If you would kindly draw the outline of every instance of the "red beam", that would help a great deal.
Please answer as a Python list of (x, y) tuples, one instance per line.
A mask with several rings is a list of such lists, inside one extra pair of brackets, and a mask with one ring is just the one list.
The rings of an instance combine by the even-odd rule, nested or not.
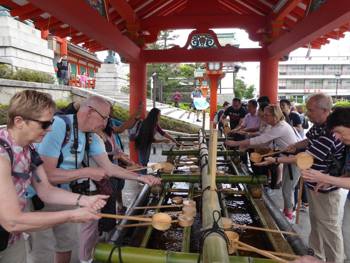
[(210, 62), (221, 62), (244, 61), (258, 61), (265, 57), (266, 53), (264, 49), (259, 48), (245, 49), (240, 49), (233, 47), (225, 47), (221, 48), (199, 49), (184, 50), (186, 49), (154, 50), (141, 50), (142, 59), (147, 63), (171, 63)]
[(298, 5), (301, 0), (288, 0), (285, 5), (281, 8), (277, 14), (272, 15), (272, 19), (275, 20), (282, 20)]
[(136, 61), (140, 54), (140, 48), (129, 39), (123, 35), (113, 24), (109, 23), (105, 18), (101, 16), (83, 0), (73, 0), (75, 1), (67, 0), (53, 1), (41, 0), (30, 0), (31, 3), (51, 14), (63, 22), (68, 24), (77, 30), (82, 32), (89, 37), (96, 40), (108, 49), (114, 50), (130, 61)]
[(297, 48), (311, 42), (318, 37), (323, 35), (337, 28), (350, 21), (350, 0), (339, 0), (337, 1), (328, 1), (321, 5), (319, 9), (310, 14), (301, 21), (295, 25), (291, 32), (283, 35), (271, 43), (268, 47), (269, 56), (277, 58), (287, 54)]
[(190, 29), (195, 28), (200, 25), (207, 25), (211, 28), (228, 28), (232, 27), (249, 28), (249, 27), (258, 28), (265, 27), (266, 22), (265, 18), (253, 15), (225, 15), (217, 16), (205, 15), (201, 16), (173, 15), (174, 16), (160, 17), (151, 17), (142, 21), (141, 27), (145, 30), (149, 28), (156, 28), (161, 30), (172, 29)]
[(12, 9), (10, 13), (11, 13), (11, 16), (15, 16), (13, 17), (19, 16), (32, 12), (37, 9), (36, 7), (29, 3), (28, 4)]
[(109, 2), (114, 8), (117, 13), (125, 20), (129, 23), (134, 23), (138, 21), (137, 15), (129, 4), (129, 3), (124, 0), (109, 0)]
[(89, 39), (88, 37), (84, 35), (79, 35), (81, 36), (73, 36), (71, 40), (72, 43), (77, 44), (88, 41)]
[(50, 27), (54, 25), (61, 24), (62, 22), (56, 18), (54, 17), (50, 17), (46, 19), (41, 18), (35, 21), (35, 24), (37, 28), (43, 29), (47, 30)]
[(43, 11), (39, 9), (35, 9), (34, 11), (21, 15), (19, 17), (20, 20), (33, 19), (38, 16), (42, 14), (43, 12)]

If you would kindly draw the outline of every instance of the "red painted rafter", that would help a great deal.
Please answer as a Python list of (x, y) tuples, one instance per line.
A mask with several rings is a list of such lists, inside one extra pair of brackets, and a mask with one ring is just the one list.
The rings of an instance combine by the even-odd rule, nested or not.
[(236, 5), (237, 5), (243, 9), (244, 9), (247, 14), (253, 14), (263, 16), (265, 16), (265, 14), (257, 9), (255, 6), (256, 5), (252, 5), (248, 4), (245, 0), (234, 0)]
[(286, 16), (292, 12), (292, 10), (296, 8), (297, 6), (301, 1), (302, 0), (288, 0), (285, 5), (276, 13), (272, 14), (272, 19), (275, 20), (283, 20)]
[(67, 0), (54, 1), (40, 0), (30, 0), (30, 2), (56, 17), (60, 20), (70, 25), (77, 30), (82, 32), (91, 38), (97, 40), (107, 48), (117, 51), (122, 56), (131, 61), (135, 61), (138, 59), (140, 52), (140, 48), (129, 39), (123, 35), (113, 24), (109, 23), (105, 18), (101, 16), (83, 0), (73, 0), (75, 1)]
[(40, 29), (48, 29), (52, 26), (58, 25), (62, 24), (62, 22), (56, 18), (51, 16), (52, 17), (50, 17), (46, 19), (40, 18), (35, 21), (35, 25)]
[(232, 11), (239, 14), (240, 15), (246, 14), (245, 13), (245, 12), (239, 8), (238, 8), (234, 6), (229, 2), (228, 2), (225, 0), (218, 0), (219, 3), (225, 7), (230, 11)]
[(294, 26), (290, 33), (281, 36), (268, 46), (269, 56), (271, 57), (278, 58), (301, 46), (302, 46), (333, 30), (350, 21), (350, 1), (346, 0), (339, 0), (337, 1), (328, 1), (321, 5), (319, 9), (311, 13), (301, 21)]
[(32, 19), (33, 19), (39, 16), (43, 13), (43, 11), (39, 9), (36, 9), (33, 11), (19, 16), (19, 19), (23, 21), (23, 20)]
[(232, 47), (222, 47), (224, 48), (201, 49), (193, 49), (189, 50), (179, 49), (157, 50), (142, 50), (141, 55), (146, 63), (162, 63), (201, 62), (212, 62), (219, 61), (223, 62), (242, 61), (258, 61), (266, 57), (266, 50), (261, 48), (244, 49), (240, 49)]
[(28, 13), (30, 13), (36, 10), (38, 8), (32, 5), (33, 4), (28, 3), (28, 4), (21, 6), (15, 8), (11, 10), (11, 16), (17, 17), (18, 16), (24, 15)]
[(132, 7), (131, 7), (129, 3), (124, 0), (109, 0), (110, 5), (114, 7), (115, 11), (125, 20), (129, 23), (136, 23), (138, 22), (138, 18)]
[(159, 12), (159, 15), (162, 16), (166, 16), (178, 10), (182, 7), (187, 4), (187, 0), (184, 0), (180, 1), (171, 6), (165, 8)]
[(89, 39), (90, 38), (84, 35), (79, 35), (81, 36), (72, 36), (72, 38), (71, 42), (75, 44), (84, 43), (82, 42), (87, 42)]

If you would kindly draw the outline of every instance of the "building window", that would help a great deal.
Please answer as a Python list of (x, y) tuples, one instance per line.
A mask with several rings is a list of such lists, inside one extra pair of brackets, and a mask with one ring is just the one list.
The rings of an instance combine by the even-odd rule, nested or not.
[(328, 79), (330, 80), (325, 80), (324, 83), (324, 88), (327, 89), (335, 89), (337, 84), (337, 80), (333, 79)]
[(287, 81), (285, 80), (279, 80), (278, 83), (278, 88), (281, 89), (286, 89), (287, 83)]
[(325, 70), (324, 70), (325, 72), (324, 73), (329, 75), (333, 75), (337, 73), (341, 73), (341, 65), (325, 65)]
[(287, 68), (287, 73), (290, 75), (301, 75), (305, 74), (305, 65), (289, 65)]
[(323, 80), (316, 79), (318, 80), (308, 80), (306, 83), (305, 87), (308, 89), (322, 89), (323, 87)]
[(71, 73), (70, 71), (71, 76), (76, 76), (77, 74), (77, 65), (72, 63), (71, 62), (70, 67)]
[(286, 84), (287, 88), (290, 89), (303, 89), (304, 87), (304, 80), (297, 79), (295, 80), (288, 80)]
[(323, 65), (307, 65), (306, 68), (306, 74), (316, 75), (320, 75), (323, 74)]
[(90, 68), (89, 71), (89, 75), (90, 77), (94, 77), (94, 72), (95, 74), (94, 69)]
[(87, 70), (85, 66), (81, 66), (80, 64), (80, 75), (83, 75), (86, 71)]

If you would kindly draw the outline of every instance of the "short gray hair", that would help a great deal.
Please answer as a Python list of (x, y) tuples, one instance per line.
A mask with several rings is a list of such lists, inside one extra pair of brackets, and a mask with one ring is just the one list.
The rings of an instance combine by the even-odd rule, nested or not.
[(323, 93), (312, 94), (308, 99), (308, 103), (310, 100), (314, 100), (319, 108), (325, 110), (331, 111), (331, 110), (333, 106), (333, 102), (331, 97), (330, 96)]
[(108, 100), (107, 100), (99, 96), (94, 95), (89, 97), (81, 104), (81, 106), (86, 107), (91, 106), (95, 107), (102, 104), (108, 105), (110, 108), (111, 104)]

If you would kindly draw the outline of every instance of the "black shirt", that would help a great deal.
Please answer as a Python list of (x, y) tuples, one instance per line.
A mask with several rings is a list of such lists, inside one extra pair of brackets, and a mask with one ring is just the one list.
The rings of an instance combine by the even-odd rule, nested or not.
[(231, 105), (230, 107), (226, 108), (228, 109), (224, 112), (224, 116), (226, 117), (229, 116), (230, 120), (230, 128), (233, 129), (239, 124), (240, 120), (244, 118), (247, 113), (247, 112), (242, 106), (240, 109), (236, 110), (235, 111)]

